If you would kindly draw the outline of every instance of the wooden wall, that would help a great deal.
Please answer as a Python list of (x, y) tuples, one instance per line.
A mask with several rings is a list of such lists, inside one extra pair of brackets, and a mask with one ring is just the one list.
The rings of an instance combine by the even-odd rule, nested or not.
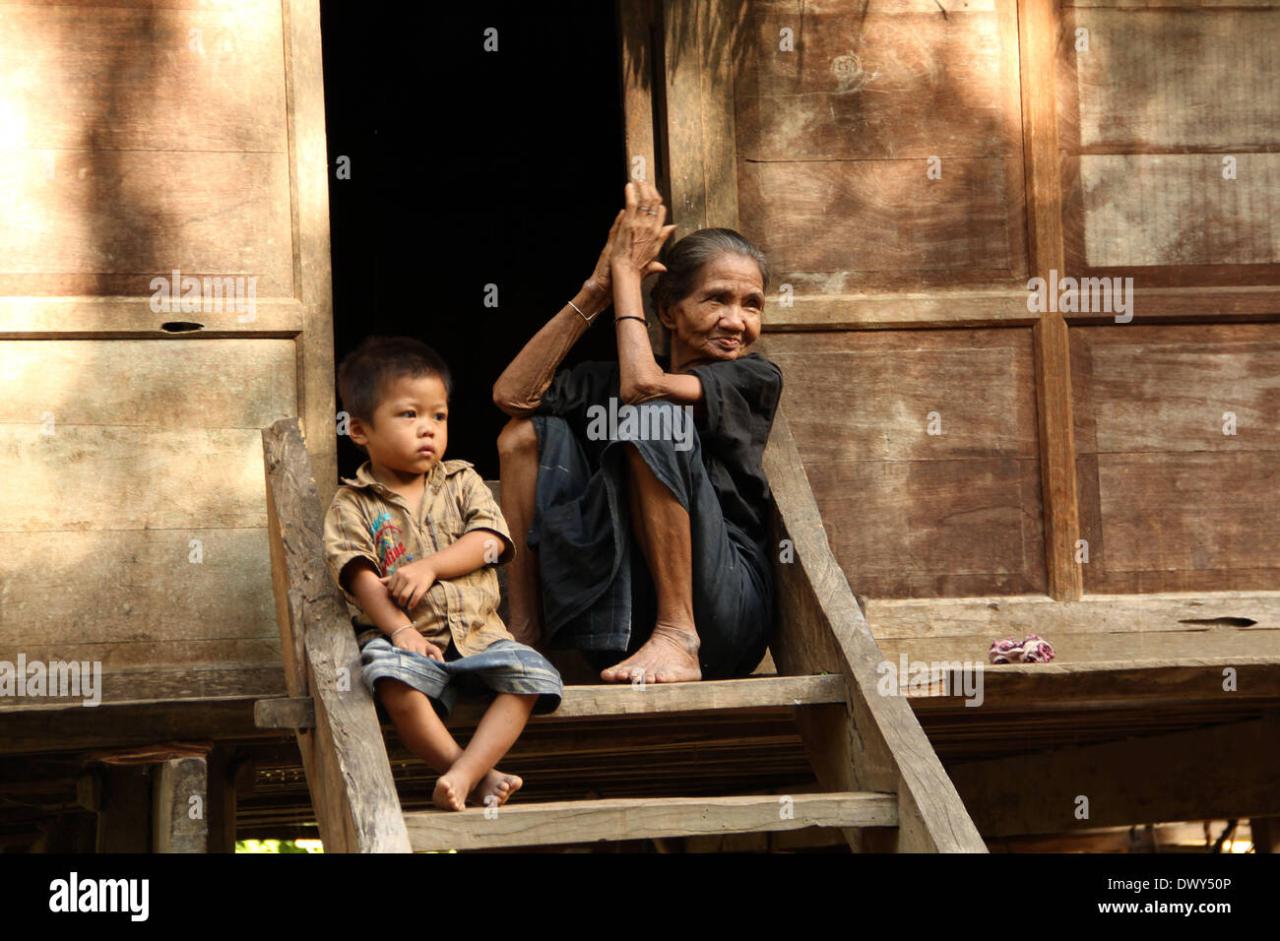
[[(681, 235), (705, 225), (733, 225), (766, 249), (774, 268), (762, 346), (785, 370), (784, 403), (837, 556), (854, 590), (872, 600), (964, 599), (1074, 602), (1107, 595), (1280, 590), (1280, 512), (1274, 508), (1280, 453), (1280, 2), (1171, 0), (716, 0), (697, 12), (672, 1), (647, 6), (664, 44), (650, 75), (660, 110), (658, 144), (632, 133), (631, 151), (653, 153)], [(1133, 277), (1134, 318), (1117, 324), (1114, 311), (1029, 310), (1028, 278)], [(635, 82), (631, 111), (644, 113), (643, 81)]]
[[(0, 658), (100, 660), (108, 702), (272, 694), (283, 687), (267, 539), (261, 428), (284, 416), (302, 415), (326, 500), (335, 478), (326, 165), (318, 9), (316, 0), (142, 0), (60, 3), (0, 0), (0, 466), (7, 484), (0, 491)], [(254, 277), (255, 308), (154, 311), (152, 279), (176, 270), (193, 277)], [(41, 704), (4, 700), (0, 710)], [(177, 320), (190, 326), (178, 333), (164, 326)]]

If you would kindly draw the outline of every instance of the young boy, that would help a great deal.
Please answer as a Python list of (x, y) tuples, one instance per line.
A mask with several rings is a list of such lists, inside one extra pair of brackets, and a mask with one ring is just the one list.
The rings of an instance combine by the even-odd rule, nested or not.
[[(346, 597), (361, 647), (364, 683), (388, 712), (404, 744), (440, 774), (432, 799), (442, 809), (462, 810), (467, 803), (502, 805), (522, 786), (522, 779), (494, 767), (520, 735), (530, 713), (556, 710), (563, 690), (560, 674), (541, 654), (514, 639), (498, 615), (499, 587), (494, 565), (509, 562), (516, 552), (506, 522), (484, 481), (467, 460), (444, 460), (451, 379), (444, 360), (422, 342), (402, 337), (369, 337), (341, 362), (338, 381), (352, 439), (370, 458), (337, 491), (325, 517), (325, 547), (329, 572)], [(449, 716), (462, 682), (479, 683), (496, 693), (465, 751), (452, 738), (438, 713)]]

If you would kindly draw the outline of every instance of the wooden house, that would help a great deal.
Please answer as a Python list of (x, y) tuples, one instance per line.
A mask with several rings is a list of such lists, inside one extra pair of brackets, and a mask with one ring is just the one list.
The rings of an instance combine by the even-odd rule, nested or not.
[[(320, 833), (330, 851), (615, 843), (664, 849), (845, 847), (976, 852), (1022, 839), (1171, 821), (1248, 818), (1260, 852), (1280, 842), (1280, 509), (1280, 3), (1260, 0), (617, 0), (628, 173), (658, 182), (681, 234), (709, 225), (738, 228), (768, 251), (774, 270), (761, 349), (784, 368), (785, 394), (765, 463), (776, 498), (778, 638), (753, 678), (644, 690), (574, 685), (559, 713), (535, 720), (517, 747), (528, 790), (494, 820), (427, 810), (427, 774), (386, 732), (358, 681), (355, 643), (318, 554), (318, 520), (337, 484), (324, 90), (317, 0), (145, 0), (108, 4), (1, 0), (0, 26), (0, 454), (0, 846), (12, 850), (231, 850), (237, 836)], [(94, 697), (16, 686), (55, 663), (99, 665)], [(1054, 645), (1052, 662), (987, 664), (991, 641), (1036, 633)], [(886, 694), (884, 677), (909, 675), (922, 663), (929, 681)], [(982, 704), (952, 682), (981, 665)]]

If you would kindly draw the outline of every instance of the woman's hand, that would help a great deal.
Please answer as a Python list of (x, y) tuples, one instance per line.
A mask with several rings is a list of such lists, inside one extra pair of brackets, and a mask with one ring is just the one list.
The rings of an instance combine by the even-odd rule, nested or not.
[(641, 280), (648, 275), (667, 271), (666, 267), (656, 260), (664, 242), (676, 228), (675, 224), (664, 226), (666, 209), (659, 191), (647, 181), (633, 181), (626, 185), (625, 194), (626, 204), (612, 239), (613, 247), (610, 264), (612, 274), (637, 275)]
[(379, 579), (387, 588), (392, 600), (407, 611), (412, 611), (426, 594), (436, 580), (435, 572), (427, 559), (421, 559), (398, 567), (391, 575)]
[(606, 242), (599, 256), (592, 273), (583, 286), (605, 298), (611, 297), (612, 278), (611, 273), (611, 262), (616, 234), (625, 214), (625, 209), (619, 211), (609, 231)]

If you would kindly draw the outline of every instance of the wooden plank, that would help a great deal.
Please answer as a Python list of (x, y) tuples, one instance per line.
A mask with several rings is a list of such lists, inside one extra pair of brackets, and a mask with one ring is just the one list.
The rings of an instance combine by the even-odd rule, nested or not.
[[(265, 339), (294, 337), (302, 330), (303, 308), (295, 298), (256, 297), (253, 312), (228, 314), (225, 301), (222, 314), (216, 311), (216, 298), (210, 294), (208, 311), (198, 311), (184, 312), (180, 309), (152, 311), (150, 298), (132, 298), (77, 296), (53, 297), (0, 297), (0, 339), (121, 339), (147, 337), (169, 339), (261, 337)], [(177, 333), (161, 328), (166, 323), (198, 323), (203, 325), (198, 331)]]
[[(1280, 776), (1280, 751), (1273, 746), (1280, 732), (1280, 720), (1274, 717), (1178, 733), (952, 766), (951, 774), (985, 837), (1032, 833), (1051, 833), (1106, 826), (1275, 814), (1280, 810), (1280, 793), (1274, 783)], [(1087, 799), (1088, 818), (1076, 817), (1083, 798)]]
[[(218, 657), (247, 661), (274, 657), (264, 643), (277, 644), (270, 585), (269, 555), (266, 528), (220, 529), (181, 526), (169, 529), (54, 530), (63, 557), (79, 561), (75, 569), (52, 568), (35, 575), (30, 562), (47, 554), (51, 531), (5, 532), (0, 543), (0, 576), (10, 588), (0, 619), (0, 653), (23, 649), (36, 658), (35, 648), (122, 664), (139, 662), (130, 650), (140, 642), (156, 644), (153, 662), (191, 662), (193, 657), (177, 645), (188, 641), (206, 653), (226, 641)], [(181, 616), (175, 616), (176, 599), (181, 599)]]
[[(940, 461), (949, 459), (1011, 457), (1034, 460), (1037, 456), (1030, 331), (1021, 330), (897, 331), (789, 334), (769, 337), (770, 357), (782, 367), (793, 431), (807, 463)], [(931, 416), (936, 412), (935, 433), (929, 433)]]
[(1063, 5), (1074, 8), (1110, 8), (1120, 10), (1157, 9), (1179, 10), (1184, 9), (1201, 10), (1219, 8), (1268, 8), (1280, 6), (1277, 0), (1071, 0)]
[[(1117, 453), (1150, 452), (1268, 452), (1280, 450), (1280, 427), (1275, 420), (1277, 398), (1280, 394), (1280, 326), (1268, 325), (1130, 326), (1082, 330), (1073, 336), (1073, 350), (1087, 370), (1092, 438), (1081, 451)], [(1224, 417), (1228, 412), (1235, 418), (1236, 434), (1224, 434)]]
[[(764, 677), (676, 684), (650, 684), (645, 686), (611, 685), (566, 686), (560, 707), (554, 713), (531, 717), (531, 722), (573, 718), (600, 718), (614, 716), (653, 716), (666, 713), (687, 713), (765, 708), (773, 706), (807, 707), (820, 704), (845, 702), (847, 695), (843, 675), (832, 675)], [(466, 723), (478, 719), (481, 710), (468, 703), (460, 703), (450, 722)]]
[(1134, 595), (1090, 594), (1075, 602), (1057, 602), (1047, 596), (928, 599), (867, 599), (866, 614), (874, 634), (881, 641), (894, 638), (957, 636), (990, 633), (993, 639), (1023, 630), (1050, 635), (1056, 632), (1075, 634), (1127, 634), (1156, 631), (1185, 631), (1201, 627), (1233, 627), (1243, 630), (1280, 630), (1280, 591)]
[(360, 678), (360, 658), (340, 590), (331, 582), (323, 563), (323, 511), (297, 419), (282, 419), (262, 431), (271, 524), (271, 551), (278, 605), (287, 609), (288, 617), (280, 622), (282, 649), (286, 651), (286, 676), (291, 696), (311, 695), (315, 705), (316, 729), (299, 731), (297, 737), (327, 852), (402, 852), (408, 849), (407, 835), (373, 701)]
[(1031, 335), (1027, 330), (951, 331), (770, 335), (770, 351), (785, 377), (783, 400), (816, 499), (831, 528), (832, 548), (856, 591), (875, 597), (1035, 592), (1045, 588)]
[[(739, 154), (748, 162), (886, 158), (915, 159), (921, 166), (931, 154), (946, 158), (1003, 155), (1005, 122), (1002, 44), (997, 12), (993, 4), (967, 4), (943, 17), (936, 6), (908, 9), (878, 1), (847, 0), (838, 3), (750, 5), (747, 79), (737, 96)], [(781, 49), (781, 30), (790, 28), (794, 49)]]
[[(1185, 152), (1235, 154), (1280, 148), (1280, 112), (1266, 86), (1275, 69), (1275, 37), (1280, 29), (1280, 10), (1265, 7), (1217, 9), (1198, 4), (1184, 12), (1106, 8), (1099, 5), (1073, 11), (1072, 26), (1089, 30), (1088, 50), (1072, 56), (1079, 103), (1079, 148), (1082, 153), (1127, 154)], [(1240, 226), (1265, 221), (1260, 205), (1250, 217), (1231, 220)], [(1221, 161), (1215, 162), (1220, 180)]]
[[(1056, 664), (1182, 664), (1218, 667), (1219, 686), (1223, 678), (1222, 667), (1234, 667), (1246, 657), (1268, 664), (1280, 658), (1280, 631), (1252, 629), (1218, 625), (1185, 626), (1183, 631), (1137, 631), (1117, 634), (1097, 632), (1079, 633), (1055, 632), (1043, 636), (1054, 645)], [(896, 666), (904, 653), (912, 661), (932, 662), (936, 661), (978, 663), (990, 670), (1002, 669), (986, 663), (990, 643), (1001, 635), (983, 633), (972, 635), (949, 634), (924, 638), (882, 638), (878, 640), (884, 661)], [(1033, 622), (1022, 627), (1021, 634), (1036, 632), (1038, 626)]]
[(283, 695), (283, 683), (277, 667), (277, 689), (259, 695), (207, 700), (172, 700), (121, 705), (105, 704), (96, 708), (70, 707), (0, 711), (0, 755), (22, 755), (143, 744), (182, 738), (225, 739), (279, 741), (281, 732), (256, 729), (253, 720), (253, 704), (259, 698)]
[(1129, 326), (1080, 330), (1073, 340), (1073, 368), (1080, 383), (1077, 397), (1081, 508), (1090, 553), (1084, 576), (1091, 592), (1265, 589), (1274, 585), (1280, 564), (1280, 529), (1264, 497), (1276, 472), (1275, 399), (1280, 390), (1273, 376), (1280, 364), (1280, 331), (1269, 325)]
[(306, 327), (297, 349), (297, 371), (299, 386), (298, 414), (314, 470), (319, 496), (326, 507), (338, 486), (337, 443), (334, 431), (336, 407), (327, 156), (319, 0), (284, 0), (284, 51), (289, 141), (292, 268), (296, 295), (306, 310)]
[[(1081, 214), (1072, 213), (1072, 241), (1084, 267), (1125, 269), (1162, 266), (1269, 265), (1268, 275), (1280, 261), (1280, 153), (1249, 153), (1236, 153), (1236, 179), (1223, 179), (1223, 158), (1216, 154), (1097, 154), (1066, 158), (1078, 175)], [(1143, 283), (1152, 283), (1144, 271)]]
[[(807, 706), (826, 703), (843, 703), (846, 699), (845, 680), (837, 674), (805, 677), (767, 677), (699, 682), (695, 684), (650, 684), (646, 686), (614, 685), (566, 685), (560, 707), (553, 713), (531, 716), (531, 723), (580, 717), (596, 719), (612, 716), (652, 716), (664, 713), (690, 713), (763, 708), (773, 706)], [(259, 701), (255, 707), (255, 722), (262, 728), (305, 728), (314, 724), (310, 698)], [(461, 701), (450, 716), (449, 726), (476, 725), (488, 704)]]
[[(671, 194), (670, 169), (667, 164), (666, 127), (657, 117), (667, 85), (667, 73), (663, 53), (664, 28), (660, 0), (618, 0), (616, 7), (624, 125), (625, 176), (628, 180), (643, 179), (654, 183), (663, 194)], [(647, 328), (655, 354), (670, 355), (668, 332), (657, 317), (651, 317)]]
[(825, 518), (831, 522), (831, 547), (859, 594), (878, 597), (941, 597), (970, 594), (1020, 594), (1045, 590), (1043, 545), (1039, 524), (1038, 470), (1035, 460), (1006, 458), (964, 460), (853, 462), (808, 467), (808, 474)]
[(261, 432), (250, 428), (131, 429), (126, 425), (55, 425), (56, 434), (42, 435), (40, 416), (33, 416), (23, 423), (0, 425), (0, 452), (10, 455), (6, 485), (0, 496), (0, 524), (6, 531), (42, 531), (128, 529), (261, 529), (266, 522), (262, 504), (261, 457), (252, 444)]
[[(985, 665), (981, 721), (962, 695), (955, 695), (965, 677), (950, 676), (908, 693), (910, 702), (928, 731), (936, 732), (930, 717), (948, 715), (957, 735), (974, 742), (999, 742), (1002, 736), (1013, 734), (1011, 711), (1026, 710), (1025, 729), (1019, 728), (1016, 734), (1049, 738), (1063, 730), (1047, 731), (1052, 715), (1071, 713), (1065, 721), (1077, 733), (1086, 725), (1080, 716), (1102, 710), (1123, 710), (1126, 717), (1113, 737), (1150, 732), (1146, 726), (1169, 720), (1169, 708), (1183, 708), (1194, 714), (1193, 726), (1238, 719), (1240, 713), (1270, 711), (1280, 697), (1280, 658), (1273, 640), (1270, 655), (1223, 656), (1156, 660), (1149, 659), (1061, 661), (1045, 664)], [(1228, 668), (1236, 689), (1224, 689)]]
[[(11, 713), (46, 712), (53, 716), (87, 708), (96, 711), (104, 705), (139, 705), (151, 703), (176, 703), (182, 700), (252, 700), (279, 695), (285, 691), (278, 660), (274, 659), (265, 663), (223, 663), (210, 667), (204, 665), (168, 667), (153, 664), (131, 669), (102, 669), (100, 689), (101, 705), (88, 705), (94, 697), (83, 695), (58, 697), (48, 696), (5, 697), (0, 703), (0, 715)], [(252, 703), (247, 707), (251, 714)]]
[(658, 81), (657, 60), (661, 50), (655, 43), (659, 12), (653, 0), (618, 0), (616, 9), (619, 23), (619, 48), (622, 73), (624, 133), (626, 148), (625, 174), (629, 181), (638, 177), (661, 185), (666, 170), (658, 165), (659, 151), (655, 144), (654, 95)]
[(904, 698), (874, 693), (879, 677), (875, 669), (883, 656), (850, 589), (829, 548), (822, 519), (806, 479), (784, 408), (779, 409), (763, 461), (774, 497), (773, 533), (775, 540), (787, 539), (794, 550), (794, 561), (775, 565), (780, 633), (771, 650), (784, 673), (809, 674), (823, 670), (844, 673), (852, 696), (845, 715), (810, 724), (811, 737), (833, 757), (815, 768), (827, 787), (838, 781), (861, 782), (858, 787), (894, 787), (902, 814), (896, 839), (900, 850), (984, 852), (984, 845)]
[(894, 160), (740, 163), (741, 215), (775, 265), (779, 283), (792, 283), (797, 294), (851, 293), (858, 287), (1008, 280), (1014, 267), (1003, 161), (995, 158), (948, 158), (940, 180), (928, 180), (925, 160)]
[[(855, 330), (909, 328), (1033, 326), (1042, 315), (1029, 311), (1026, 286), (994, 290), (935, 289), (927, 292), (859, 293), (792, 296), (787, 307), (778, 293), (768, 295), (764, 325), (766, 332), (789, 330)], [(1144, 287), (1136, 282), (1133, 289), (1134, 319), (1139, 322), (1174, 322), (1178, 320), (1280, 320), (1280, 290), (1263, 285), (1232, 286)], [(1114, 323), (1115, 312), (1064, 313), (1067, 324)]]
[[(0, 295), (115, 295), (151, 297), (153, 277), (169, 277), (175, 268), (187, 276), (255, 276), (255, 293), (268, 297), (293, 296), (289, 230), (289, 161), (284, 153), (133, 151), (57, 151), (50, 158), (54, 169), (50, 176), (42, 160), (7, 160), (0, 164), (0, 191), (17, 195), (0, 228), (0, 252), (5, 260), (0, 275)], [(237, 313), (223, 313), (227, 322), (236, 320)]]
[(889, 794), (839, 792), (814, 794), (634, 799), (630, 798), (538, 804), (510, 804), (486, 815), (486, 808), (471, 808), (460, 812), (430, 811), (405, 815), (414, 851), (458, 850), (704, 835), (798, 829), (804, 827), (887, 827), (897, 825), (896, 800)]
[(234, 4), (148, 2), (129, 6), (93, 2), (80, 4), (8, 3), (0, 24), (0, 60), (21, 63), (8, 80), (7, 106), (13, 109), (5, 144), (33, 151), (82, 150), (87, 146), (101, 152), (152, 150), (283, 152), (286, 146), (280, 4), (271, 0), (239, 0)]
[(152, 843), (153, 853), (206, 853), (208, 842), (207, 804), (209, 795), (207, 763), (204, 757), (186, 757), (168, 760), (155, 766), (152, 773), (152, 788), (154, 801)]
[(314, 703), (310, 697), (293, 697), (257, 701), (254, 705), (254, 723), (258, 728), (269, 729), (309, 729), (315, 727)]
[[(854, 285), (905, 285), (997, 280), (1026, 274), (1015, 18), (1012, 7), (970, 4), (943, 17), (938, 8), (920, 4), (846, 3), (752, 5), (744, 73), (736, 101), (743, 218), (777, 262), (781, 282), (793, 284), (799, 296), (844, 292)], [(857, 232), (831, 223), (841, 219), (858, 219)], [(790, 31), (794, 49), (780, 48), (783, 29)], [(942, 161), (940, 178), (929, 173), (934, 158)]]
[(236, 428), (256, 430), (289, 413), (296, 402), (296, 382), (291, 370), (294, 343), (287, 340), (243, 339), (173, 343), (138, 340), (96, 339), (92, 342), (58, 339), (45, 342), (0, 341), (0, 356), (4, 364), (0, 389), (0, 422), (7, 424), (48, 422), (52, 426), (47, 434), (63, 433), (78, 425), (121, 426), (136, 429)]
[[(1030, 217), (1031, 271), (1038, 277), (1049, 279), (1052, 271), (1064, 272), (1059, 132), (1055, 98), (1056, 73), (1063, 34), (1053, 0), (1021, 0), (1018, 4), (1025, 156), (1027, 163), (1027, 200)], [(1052, 311), (1043, 313), (1034, 331), (1046, 559), (1049, 594), (1063, 601), (1079, 598), (1083, 591), (1082, 573), (1075, 557), (1079, 529), (1072, 430), (1069, 348), (1066, 325), (1060, 312)]]

